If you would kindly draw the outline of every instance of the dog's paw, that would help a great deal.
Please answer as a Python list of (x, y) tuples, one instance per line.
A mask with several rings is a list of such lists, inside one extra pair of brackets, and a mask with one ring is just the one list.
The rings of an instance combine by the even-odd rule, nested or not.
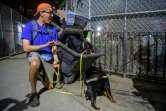
[(113, 99), (112, 98), (111, 102), (116, 103), (117, 101)]
[(97, 107), (94, 109), (99, 110), (100, 110), (100, 107)]
[(87, 93), (89, 93), (87, 91), (87, 87), (86, 89), (85, 87), (84, 92), (86, 100), (90, 100), (90, 98)]
[(86, 100), (90, 100), (91, 99), (87, 96), (85, 96)]
[(91, 105), (94, 109), (99, 110), (100, 110), (100, 107), (98, 107), (94, 104), (96, 103), (91, 103)]

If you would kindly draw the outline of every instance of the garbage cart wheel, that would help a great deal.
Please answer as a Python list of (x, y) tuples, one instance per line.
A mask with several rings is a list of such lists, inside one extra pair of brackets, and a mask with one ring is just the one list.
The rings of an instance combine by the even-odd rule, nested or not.
[(70, 73), (70, 76), (65, 76), (64, 74), (64, 82), (67, 84), (69, 84), (73, 82), (75, 77), (75, 74), (74, 73)]

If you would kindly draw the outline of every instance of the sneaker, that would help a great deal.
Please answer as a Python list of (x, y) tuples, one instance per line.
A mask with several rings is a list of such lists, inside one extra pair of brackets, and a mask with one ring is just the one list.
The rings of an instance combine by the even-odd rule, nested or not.
[(32, 93), (29, 99), (29, 103), (31, 107), (36, 107), (40, 105), (40, 101), (39, 100), (38, 95), (35, 91), (34, 93)]

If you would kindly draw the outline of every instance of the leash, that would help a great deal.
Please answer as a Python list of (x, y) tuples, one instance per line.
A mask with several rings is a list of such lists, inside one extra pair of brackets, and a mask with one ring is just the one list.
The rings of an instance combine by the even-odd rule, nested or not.
[(60, 65), (58, 63), (58, 70), (57, 72), (55, 68), (54, 72), (56, 76), (56, 81), (50, 81), (50, 84), (53, 89), (54, 86), (53, 85), (54, 83), (58, 83), (59, 82), (59, 78), (60, 72), (59, 74)]
[[(67, 91), (54, 90), (54, 92), (65, 94), (71, 95), (74, 96), (82, 96), (83, 83), (82, 78), (83, 74), (82, 73), (82, 57), (83, 55), (86, 51), (87, 50), (83, 51), (80, 55), (80, 93), (76, 94), (78, 93), (65, 92)], [(60, 75), (58, 74), (57, 72), (58, 76)]]

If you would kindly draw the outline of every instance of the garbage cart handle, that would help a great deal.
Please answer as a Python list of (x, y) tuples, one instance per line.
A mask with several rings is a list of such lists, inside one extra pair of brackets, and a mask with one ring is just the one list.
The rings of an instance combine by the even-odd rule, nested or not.
[(77, 53), (68, 47), (66, 46), (61, 42), (59, 42), (59, 46), (60, 46), (64, 49), (68, 51), (77, 56), (79, 56), (81, 55)]
[[(78, 53), (74, 51), (68, 47), (63, 44), (64, 43), (59, 42), (59, 46), (66, 50), (66, 51), (71, 53), (71, 54), (76, 56), (74, 57), (80, 57), (80, 53)], [(101, 52), (100, 52), (93, 54), (83, 55), (83, 58), (88, 58), (92, 57), (93, 59), (93, 57), (102, 56), (105, 54)], [(97, 47), (96, 50), (98, 50)]]

